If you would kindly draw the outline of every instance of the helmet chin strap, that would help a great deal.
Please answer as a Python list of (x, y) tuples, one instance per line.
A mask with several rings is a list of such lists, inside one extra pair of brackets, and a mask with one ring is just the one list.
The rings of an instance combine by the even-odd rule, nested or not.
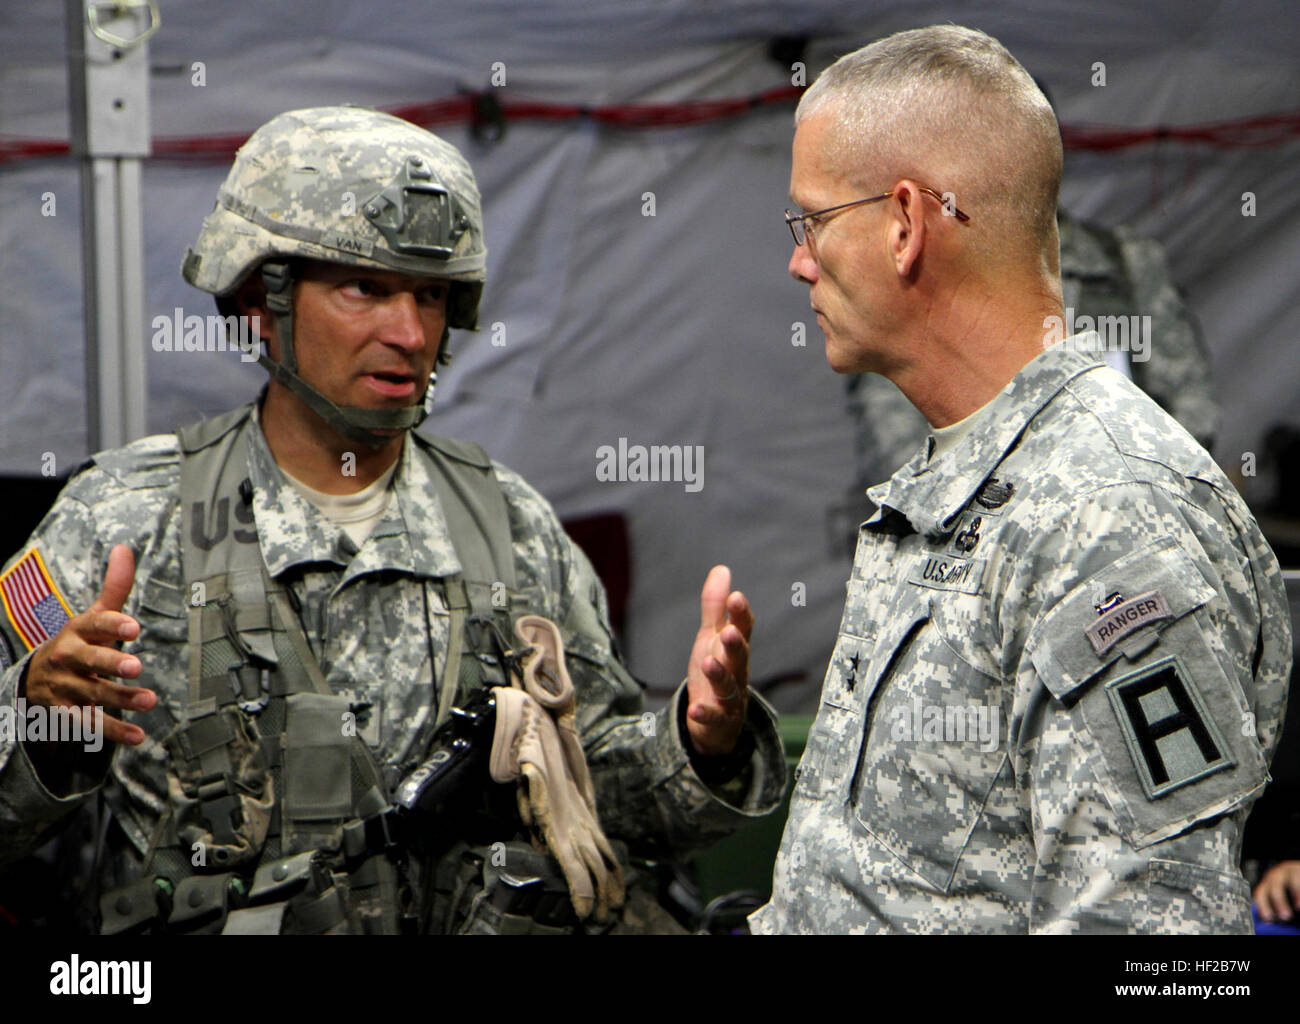
[[(288, 263), (273, 262), (264, 264), (261, 271), (267, 290), (267, 306), (276, 316), (283, 355), (281, 362), (275, 362), (264, 352), (259, 352), (258, 361), (272, 377), (291, 391), (332, 428), (351, 441), (379, 448), (391, 441), (395, 435), (386, 432), (414, 429), (426, 418), (436, 382), (436, 369), (417, 404), (399, 409), (374, 409), (339, 406), (297, 375), (297, 362), (293, 341), (292, 276)], [(440, 355), (447, 339), (445, 331), (440, 348)]]

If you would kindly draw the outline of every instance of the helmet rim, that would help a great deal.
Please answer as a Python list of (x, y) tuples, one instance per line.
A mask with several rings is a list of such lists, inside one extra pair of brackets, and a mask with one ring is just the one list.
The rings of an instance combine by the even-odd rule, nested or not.
[[(322, 107), (284, 112), (258, 129), (241, 148), (218, 193), (218, 200), (182, 262), (182, 277), (194, 287), (219, 297), (230, 295), (265, 261), (279, 259), (307, 259), (463, 283), (454, 310), (449, 302), (448, 325), (473, 329), (486, 270), (480, 199), (472, 169), (458, 149), (421, 127), (381, 112), (353, 107)], [(449, 256), (394, 251), (388, 236), (366, 217), (364, 206), (396, 180), (413, 156), (434, 167), (441, 185), (465, 214), (466, 227)]]

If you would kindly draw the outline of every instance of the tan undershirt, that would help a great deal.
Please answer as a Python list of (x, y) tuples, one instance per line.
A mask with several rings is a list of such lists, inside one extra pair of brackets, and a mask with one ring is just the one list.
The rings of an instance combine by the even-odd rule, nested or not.
[(933, 451), (929, 460), (932, 464), (947, 452), (955, 448), (972, 430), (978, 423), (982, 416), (992, 403), (991, 399), (990, 402), (976, 410), (961, 420), (944, 428), (931, 428), (935, 442)]
[[(389, 488), (401, 457), (370, 485), (353, 494), (335, 495), (315, 490), (288, 472), (282, 465), (278, 467), (291, 485), (307, 500), (344, 531), (358, 548), (362, 546), (388, 508), (393, 496)], [(260, 425), (260, 405), (255, 403), (253, 411), (254, 420)]]
[(286, 478), (297, 491), (344, 531), (358, 548), (362, 546), (386, 511), (393, 497), (393, 491), (389, 488), (400, 458), (371, 484), (356, 493), (338, 495), (324, 493), (308, 486), (280, 467)]

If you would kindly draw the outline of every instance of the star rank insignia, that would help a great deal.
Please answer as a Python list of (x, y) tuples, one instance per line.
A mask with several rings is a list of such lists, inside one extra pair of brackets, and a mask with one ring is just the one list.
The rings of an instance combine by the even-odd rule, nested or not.
[(846, 679), (845, 684), (849, 691), (853, 690), (857, 680), (856, 678), (860, 665), (860, 655), (856, 653), (848, 659), (849, 673)]

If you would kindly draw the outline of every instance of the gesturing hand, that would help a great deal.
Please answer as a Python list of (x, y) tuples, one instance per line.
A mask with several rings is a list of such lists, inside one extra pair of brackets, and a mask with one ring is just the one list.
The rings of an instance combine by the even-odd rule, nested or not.
[[(70, 619), (55, 636), (35, 649), (28, 665), (25, 688), (28, 702), (51, 707), (107, 707), (148, 711), (156, 705), (157, 695), (151, 690), (115, 682), (110, 677), (133, 679), (143, 670), (138, 658), (123, 653), (113, 645), (139, 636), (140, 624), (120, 611), (131, 590), (134, 578), (134, 558), (130, 547), (118, 544), (111, 552), (101, 593), (86, 611)], [(144, 741), (143, 729), (114, 717), (103, 716), (103, 734), (109, 740), (135, 745)]]
[(689, 700), (686, 725), (696, 752), (708, 756), (724, 755), (733, 751), (747, 715), (749, 639), (754, 621), (747, 599), (738, 591), (729, 592), (731, 577), (729, 567), (718, 565), (708, 574), (701, 593), (701, 624), (689, 659), (687, 679)]

